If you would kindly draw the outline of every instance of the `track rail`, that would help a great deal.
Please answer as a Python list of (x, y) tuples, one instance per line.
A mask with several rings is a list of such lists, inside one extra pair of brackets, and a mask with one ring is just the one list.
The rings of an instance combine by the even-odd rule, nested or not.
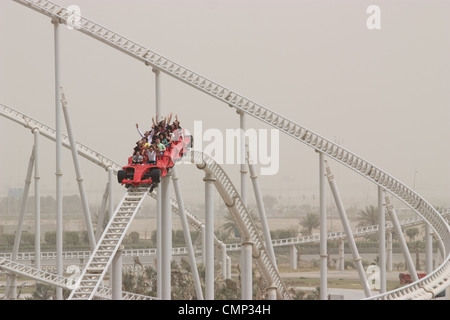
[[(72, 289), (71, 284), (72, 283), (70, 279), (65, 277), (59, 276), (53, 273), (48, 272), (28, 266), (6, 259), (2, 258), (0, 261), (0, 269), (16, 274), (28, 277), (33, 279), (39, 282), (71, 290)], [(112, 295), (111, 288), (102, 286), (100, 286), (95, 294), (96, 298), (111, 300)], [(127, 292), (123, 292), (122, 296), (123, 300), (156, 300), (156, 298), (132, 293)]]
[[(47, 138), (55, 142), (55, 130), (36, 120), (12, 108), (0, 103), (0, 115), (1, 115), (33, 131), (33, 130), (38, 129)], [(106, 169), (109, 167), (113, 167), (115, 173), (117, 174), (117, 170), (121, 168), (117, 163), (96, 152), (85, 145), (77, 142), (76, 144), (78, 152), (87, 159)], [(194, 227), (199, 228), (204, 223), (187, 208), (185, 208), (189, 221)], [(197, 151), (196, 154), (196, 161), (203, 161), (203, 159), (210, 159), (209, 156)], [(319, 241), (321, 239), (316, 235), (295, 243), (301, 243), (302, 241), (309, 242)], [(172, 210), (176, 213), (178, 212), (177, 200), (171, 199)], [(334, 239), (345, 237), (345, 233), (339, 231), (336, 235), (328, 234)], [(63, 145), (70, 149), (70, 145), (67, 136), (63, 135)], [(266, 280), (270, 281), (274, 278), (270, 275), (270, 271), (266, 271)], [(368, 232), (374, 232), (374, 226), (366, 228)], [(414, 221), (423, 220), (422, 218), (417, 218), (412, 220)], [(223, 196), (224, 200), (229, 199), (229, 193), (228, 196)], [(233, 250), (234, 247), (228, 247), (228, 250)], [(157, 197), (153, 191), (152, 197)], [(241, 233), (249, 235), (248, 231)], [(232, 189), (237, 193), (237, 192), (233, 185)], [(294, 244), (293, 240), (288, 244)], [(263, 269), (267, 269), (267, 266), (263, 266)], [(246, 225), (241, 223), (241, 227)], [(260, 263), (258, 266), (261, 271)], [(215, 238), (216, 243), (219, 241)], [(250, 219), (248, 223), (252, 223)], [(358, 232), (361, 236), (363, 234)], [(235, 245), (234, 249), (237, 250)], [(411, 220), (409, 223), (413, 223)]]
[(189, 159), (194, 163), (196, 163), (198, 168), (214, 175), (215, 179), (215, 186), (235, 220), (243, 241), (250, 241), (252, 244), (252, 254), (255, 261), (264, 278), (269, 286), (275, 285), (277, 288), (277, 294), (278, 298), (289, 300), (292, 299), (287, 288), (284, 283), (276, 267), (272, 261), (269, 254), (266, 249), (264, 242), (259, 234), (255, 225), (249, 213), (233, 183), (221, 166), (215, 162), (213, 158), (201, 151), (194, 150), (190, 150), (185, 154), (185, 158)]
[[(89, 257), (89, 261), (82, 274), (79, 282), (69, 298), (92, 299), (112, 257), (120, 243), (119, 238), (124, 235), (125, 227), (121, 227), (121, 232), (114, 235), (114, 239), (108, 239), (114, 242), (113, 247), (104, 248), (105, 244), (102, 242), (107, 234), (111, 233), (109, 229), (116, 228), (114, 217), (110, 221), (94, 251)], [(254, 252), (262, 252), (263, 254), (258, 253), (260, 257), (256, 261), (260, 270), (263, 270), (263, 275), (270, 286), (274, 282), (279, 289), (279, 293), (286, 298), (290, 298), (288, 291), (283, 282), (276, 268), (268, 257), (264, 248), (264, 244), (257, 233), (256, 229), (246, 208), (241, 201), (238, 201), (238, 206), (234, 206), (231, 211), (240, 227), (240, 231), (258, 244), (252, 248), (259, 248)], [(0, 115), (22, 125), (32, 131), (37, 129), (47, 138), (55, 142), (55, 130), (40, 122), (12, 108), (0, 103)], [(78, 152), (87, 159), (106, 169), (112, 167), (115, 174), (122, 168), (117, 164), (86, 146), (77, 142), (76, 147)], [(220, 166), (214, 162), (214, 170), (221, 173), (219, 183), (219, 187), (222, 192), (221, 195), (226, 204), (230, 196), (234, 198), (240, 198), (238, 193), (230, 180)], [(198, 229), (204, 224), (190, 209), (185, 207), (186, 216), (191, 225)], [(130, 223), (142, 202), (144, 196), (148, 195), (148, 189), (136, 200), (140, 203), (133, 207), (133, 211), (124, 223)], [(212, 161), (212, 158), (202, 152), (195, 152), (196, 160), (208, 159)], [(177, 201), (171, 198), (172, 211), (178, 214), (179, 210)], [(127, 192), (115, 213), (115, 215), (120, 212), (125, 200), (131, 196)], [(68, 148), (71, 149), (67, 136), (63, 135), (63, 145)], [(218, 246), (223, 242), (214, 237), (215, 244)], [(96, 251), (103, 251), (103, 256), (96, 256)], [(156, 193), (152, 191), (151, 196), (156, 199)], [(94, 274), (89, 272), (90, 269), (96, 269)], [(222, 193), (225, 191), (232, 191), (232, 193)], [(133, 193), (133, 187), (128, 191)]]
[[(320, 234), (314, 234), (310, 236), (296, 237), (272, 240), (272, 245), (277, 247), (295, 245), (300, 245), (310, 243), (316, 243), (320, 242)], [(379, 225), (372, 225), (355, 228), (352, 233), (355, 237), (363, 237), (374, 234), (378, 234)], [(156, 249), (126, 249), (122, 251), (122, 257), (131, 256), (152, 256), (156, 255)], [(65, 251), (63, 254), (63, 259), (87, 259), (91, 256), (91, 251)], [(420, 225), (424, 223), (423, 219), (419, 217), (411, 217), (400, 221), (400, 225), (402, 229)], [(327, 238), (329, 241), (344, 240), (346, 236), (344, 231), (334, 231), (328, 233)], [(34, 260), (35, 252), (19, 252), (16, 260)], [(173, 248), (172, 255), (188, 255), (186, 247), (177, 247)], [(241, 251), (241, 243), (226, 244), (226, 251)], [(56, 252), (41, 252), (41, 259), (56, 259)], [(198, 230), (203, 223), (199, 220), (195, 220), (195, 222), (191, 221), (192, 226)], [(12, 253), (0, 253), (0, 258), (11, 259)], [(176, 203), (172, 203), (172, 212), (178, 214), (178, 207)], [(386, 224), (386, 230), (393, 230), (392, 224), (389, 220)], [(222, 244), (221, 241), (215, 237), (216, 245)], [(449, 215), (450, 211), (443, 212), (443, 216)], [(150, 196), (157, 197), (153, 192)], [(190, 215), (196, 215), (192, 213)]]
[[(355, 171), (377, 185), (382, 187), (404, 202), (429, 222), (431, 227), (435, 229), (438, 240), (444, 244), (446, 255), (450, 250), (450, 228), (435, 209), (435, 208), (409, 187), (361, 157), (349, 151), (335, 143), (265, 107), (224, 86), (217, 83), (169, 59), (126, 37), (82, 16), (79, 17), (77, 30), (106, 44), (129, 55), (134, 58), (179, 80), (267, 124), (276, 128), (295, 139), (322, 153)], [(65, 24), (73, 17), (73, 13), (53, 2), (45, 0), (12, 0)]]
[[(87, 18), (80, 16), (78, 22), (77, 30), (131, 56), (136, 59), (189, 85), (269, 125), (278, 129), (291, 137), (324, 154), (361, 175), (390, 193), (409, 206), (418, 214), (426, 220), (433, 230), (445, 260), (432, 274), (414, 283), (413, 285), (428, 286), (430, 278), (439, 279), (449, 286), (450, 282), (450, 255), (450, 227), (435, 208), (413, 190), (392, 176), (361, 157), (347, 150), (335, 143), (283, 116), (226, 87), (206, 78), (195, 72)], [(63, 7), (50, 1), (42, 0), (12, 0), (62, 23), (67, 23), (74, 15)], [(419, 297), (408, 290), (391, 297), (389, 292), (381, 296), (396, 298), (400, 295), (407, 297)], [(434, 292), (433, 285), (425, 290)]]
[(83, 270), (80, 277), (70, 295), (68, 300), (91, 300), (94, 296), (96, 291), (108, 269), (130, 225), (138, 211), (151, 187), (130, 187), (112, 216), (109, 222), (97, 244), (87, 264)]
[[(32, 131), (39, 130), (40, 134), (54, 142), (56, 139), (56, 130), (41, 122), (7, 105), (0, 103), (0, 115), (19, 124)], [(78, 153), (86, 159), (105, 169), (112, 168), (114, 174), (117, 175), (117, 172), (122, 169), (121, 165), (100, 153), (85, 145), (79, 142), (76, 142), (76, 148)], [(185, 212), (186, 210), (188, 220), (192, 226), (198, 229), (204, 224), (199, 217), (194, 214), (189, 208), (185, 207)], [(71, 149), (70, 141), (67, 135), (62, 134), (62, 143), (64, 147)], [(179, 213), (178, 205), (176, 199), (171, 198), (172, 212)], [(156, 200), (156, 193), (155, 191), (150, 194)]]
[[(272, 242), (274, 246), (281, 246), (301, 244), (312, 243), (316, 243), (320, 242), (320, 234), (313, 234), (309, 236), (287, 238), (285, 239), (274, 239)], [(357, 227), (352, 232), (354, 237), (362, 237), (367, 236), (373, 234), (378, 234), (379, 225), (371, 225), (369, 226)], [(425, 223), (422, 217), (409, 217), (411, 218), (404, 219), (400, 221), (401, 228), (407, 228)], [(335, 231), (327, 233), (327, 240), (344, 240), (346, 237), (345, 231)], [(386, 230), (393, 230), (393, 226), (391, 220), (386, 223)], [(450, 210), (441, 215), (446, 216), (450, 214)]]

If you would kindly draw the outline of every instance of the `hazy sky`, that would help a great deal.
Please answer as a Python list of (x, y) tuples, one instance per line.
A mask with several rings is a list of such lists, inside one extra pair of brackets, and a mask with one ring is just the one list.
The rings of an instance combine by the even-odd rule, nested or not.
[[(173, 1), (57, 0), (62, 6), (78, 5), (83, 15), (243, 95), (344, 146), (412, 187), (415, 179), (415, 189), (434, 205), (450, 206), (450, 131), (448, 125), (450, 113), (450, 1), (390, 1), (373, 0), (338, 1), (334, 0), (296, 1), (205, 0)], [(64, 27), (62, 31), (62, 83), (69, 105), (76, 139), (119, 163), (125, 163), (138, 137), (135, 127), (137, 121), (142, 128), (149, 127), (155, 108), (154, 76), (150, 67), (79, 32)], [(53, 26), (48, 18), (10, 0), (0, 0), (0, 101), (54, 128), (54, 87)], [(281, 133), (279, 146), (281, 162), (278, 175), (258, 177), (264, 194), (275, 195), (287, 203), (303, 204), (318, 195), (318, 155), (311, 149)], [(239, 127), (239, 116), (226, 105), (164, 74), (162, 80), (162, 105), (164, 113), (177, 112), (184, 127), (193, 130), (193, 121), (202, 120), (204, 129), (217, 128), (223, 131)], [(23, 187), (27, 165), (33, 142), (32, 132), (0, 116), (0, 196), (6, 195), (9, 188)], [(332, 160), (331, 167), (337, 177), (345, 204), (376, 204), (376, 187), (360, 176)], [(55, 151), (53, 142), (42, 140), (41, 181), (43, 194), (55, 194)], [(107, 177), (104, 170), (83, 159), (82, 167), (91, 202), (100, 204)], [(191, 165), (178, 169), (187, 203), (203, 198), (202, 172)], [(64, 148), (63, 179), (65, 193), (78, 193), (70, 151)], [(370, 15), (365, 10), (374, 3), (381, 8), (381, 30), (369, 30), (365, 24)], [(239, 166), (226, 166), (229, 174), (239, 187)], [(247, 116), (247, 127), (271, 129), (260, 122)], [(120, 197), (125, 189), (117, 184), (115, 193)], [(252, 191), (249, 178), (248, 191)]]

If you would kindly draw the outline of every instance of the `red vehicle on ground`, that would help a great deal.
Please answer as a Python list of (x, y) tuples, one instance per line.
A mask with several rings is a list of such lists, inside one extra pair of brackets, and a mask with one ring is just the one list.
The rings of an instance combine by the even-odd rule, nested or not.
[(131, 156), (128, 159), (128, 165), (123, 167), (122, 170), (118, 170), (118, 182), (127, 188), (131, 186), (151, 186), (150, 193), (159, 183), (161, 178), (165, 176), (170, 168), (174, 166), (176, 160), (181, 158), (188, 148), (192, 148), (193, 142), (192, 136), (187, 136), (177, 141), (173, 141), (171, 147), (166, 149), (163, 155), (158, 155), (157, 158), (156, 164), (137, 164), (133, 165)]
[[(399, 276), (400, 284), (408, 284), (412, 283), (412, 278), (410, 274), (408, 273), (400, 273)], [(426, 276), (426, 273), (417, 273), (419, 279), (420, 279)]]

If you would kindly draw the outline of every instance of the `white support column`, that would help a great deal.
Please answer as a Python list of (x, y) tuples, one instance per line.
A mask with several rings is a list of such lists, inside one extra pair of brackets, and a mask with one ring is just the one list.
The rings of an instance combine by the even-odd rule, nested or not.
[(96, 243), (93, 229), (91, 216), (85, 188), (83, 181), (80, 162), (76, 146), (76, 140), (73, 132), (70, 114), (65, 96), (61, 87), (61, 100), (68, 137), (70, 142), (72, 157), (74, 165), (81, 201), (85, 220), (86, 228), (91, 250), (93, 251), (96, 247)]
[(111, 286), (112, 294), (112, 300), (122, 300), (122, 252), (125, 246), (121, 245), (120, 245), (114, 257), (113, 258), (111, 268), (112, 282)]
[(277, 287), (275, 286), (270, 286), (267, 288), (268, 292), (268, 300), (276, 300), (277, 298)]
[(162, 272), (163, 274), (162, 267), (162, 204), (161, 206), (162, 201), (162, 197), (161, 184), (156, 190), (157, 194), (157, 216), (156, 220), (157, 224), (157, 252), (156, 250), (157, 256), (156, 260), (157, 276), (157, 297), (162, 299)]
[[(35, 148), (34, 145), (29, 159), (29, 161), (25, 181), (24, 192), (23, 190), (21, 205), (19, 215), (18, 223), (16, 231), (11, 260), (13, 261), (17, 261), (23, 227), (26, 205), (29, 193), (31, 182), (35, 157)], [(6, 297), (9, 301), (9, 299), (16, 299), (17, 295), (16, 278), (16, 274), (8, 274), (8, 280), (6, 292)]]
[(200, 228), (201, 243), (202, 261), (203, 265), (207, 264), (206, 263), (206, 233), (205, 226), (203, 223)]
[(278, 269), (275, 255), (272, 243), (272, 241), (268, 224), (262, 196), (256, 173), (255, 166), (252, 162), (252, 159), (248, 158), (248, 164), (253, 187), (256, 201), (260, 218), (262, 229), (264, 235), (264, 239), (266, 247), (276, 269)]
[(378, 236), (379, 240), (379, 257), (380, 279), (380, 293), (386, 292), (386, 240), (385, 242), (386, 236), (386, 229), (385, 212), (385, 208), (383, 203), (384, 197), (384, 192), (382, 188), (378, 185), (378, 214), (379, 232)]
[(222, 275), (223, 279), (227, 279), (227, 252), (225, 243), (222, 242), (221, 245), (221, 251), (220, 249), (221, 257), (221, 267)]
[[(162, 242), (162, 227), (161, 223), (162, 217), (162, 208), (161, 201), (162, 203), (161, 192), (161, 188), (156, 188), (157, 198), (157, 235), (157, 256), (156, 260), (157, 278), (157, 297), (160, 298), (162, 297)], [(161, 75), (159, 70), (155, 69), (152, 69), (155, 75), (155, 114), (157, 115), (154, 122), (158, 122), (161, 115), (161, 83), (160, 79)]]
[(393, 259), (392, 236), (392, 232), (389, 231), (387, 235), (387, 271), (392, 272), (393, 268)]
[(205, 252), (206, 256), (205, 263), (205, 300), (214, 300), (214, 232), (214, 185), (215, 179), (214, 175), (210, 173), (206, 173), (204, 178), (205, 186), (205, 236), (206, 240), (205, 247)]
[[(252, 284), (253, 280), (252, 275), (252, 243), (247, 239), (245, 239), (242, 244), (241, 255), (242, 255), (241, 264), (241, 298), (245, 300), (252, 300)], [(246, 154), (246, 141), (245, 137), (246, 123), (246, 117), (245, 113), (239, 110), (236, 110), (240, 117), (240, 141), (239, 145), (240, 149), (239, 156), (240, 154), (239, 164), (240, 162), (240, 184), (241, 186), (240, 190), (240, 194), (243, 205), (247, 207), (247, 173), (245, 156)]]
[[(113, 183), (114, 177), (113, 170), (111, 166), (108, 166), (106, 170), (108, 174), (107, 192), (108, 196), (108, 209), (107, 222), (109, 222), (113, 215), (115, 211), (114, 202)], [(113, 272), (114, 272), (112, 266), (109, 270), (109, 274), (112, 279), (114, 278)], [(103, 213), (103, 217), (102, 222), (104, 218), (104, 211)], [(101, 231), (100, 235), (100, 237), (102, 233)], [(122, 299), (121, 296), (120, 299)]]
[(227, 256), (226, 260), (227, 264), (226, 269), (226, 279), (231, 279), (231, 257), (229, 256)]
[(194, 249), (192, 244), (187, 217), (184, 208), (184, 202), (180, 186), (178, 182), (178, 178), (176, 170), (176, 165), (172, 169), (172, 180), (177, 200), (180, 218), (182, 224), (186, 246), (188, 251), (188, 257), (192, 273), (195, 288), (196, 292), (197, 300), (202, 300), (204, 299), (199, 275), (198, 272)]
[(166, 300), (171, 300), (171, 272), (172, 250), (172, 219), (171, 212), (170, 189), (169, 189), (171, 177), (171, 173), (169, 171), (161, 180), (159, 188), (161, 192), (161, 210), (162, 214), (161, 219), (161, 237), (162, 241), (161, 248), (161, 264), (162, 274), (161, 280), (162, 284), (161, 299)]
[(328, 298), (327, 276), (328, 270), (327, 261), (328, 257), (327, 248), (327, 239), (328, 235), (327, 230), (326, 203), (326, 191), (325, 187), (326, 183), (326, 179), (324, 157), (323, 153), (319, 152), (319, 195), (320, 225), (320, 300), (327, 300)]
[(39, 150), (39, 142), (40, 134), (39, 130), (35, 128), (32, 132), (33, 132), (34, 136), (34, 168), (35, 190), (35, 268), (40, 269), (41, 267), (41, 237), (40, 206), (40, 173)]
[(290, 266), (291, 270), (297, 270), (297, 257), (298, 251), (294, 244), (290, 245)]
[(241, 194), (241, 198), (244, 205), (247, 206), (247, 177), (246, 158), (245, 160), (246, 154), (246, 141), (245, 137), (246, 123), (246, 116), (244, 112), (239, 110), (235, 111), (240, 115), (240, 143), (239, 142), (240, 150), (239, 154), (240, 156), (239, 162), (240, 164), (240, 168), (241, 188), (240, 192)]
[(345, 269), (345, 255), (344, 257), (345, 251), (345, 242), (344, 240), (340, 240), (339, 243), (339, 269), (340, 271), (344, 271)]
[[(54, 51), (55, 73), (55, 131), (56, 153), (56, 169), (55, 173), (56, 177), (56, 236), (56, 274), (59, 276), (63, 276), (63, 261), (62, 257), (63, 253), (63, 214), (62, 191), (62, 161), (61, 157), (62, 145), (61, 118), (60, 91), (61, 82), (60, 53), (60, 26), (59, 21), (53, 19), (52, 22), (54, 26)], [(62, 288), (58, 287), (56, 289), (56, 300), (63, 300)]]
[(114, 177), (113, 168), (109, 166), (107, 169), (108, 175), (108, 185), (107, 183), (108, 191), (108, 210), (109, 212), (108, 217), (108, 221), (110, 220), (115, 211), (114, 198), (114, 188), (113, 190), (114, 182)]
[(327, 175), (331, 190), (335, 200), (336, 204), (346, 235), (346, 237), (351, 249), (353, 257), (363, 288), (366, 297), (370, 297), (371, 293), (366, 276), (362, 263), (353, 235), (346, 213), (333, 176), (329, 167), (327, 165)]
[[(155, 113), (159, 116), (157, 117), (162, 116), (161, 112), (161, 76), (160, 71), (156, 69), (152, 69), (155, 75)], [(155, 122), (159, 122), (159, 118), (155, 118)]]
[(390, 201), (389, 196), (385, 195), (386, 208), (387, 208), (389, 214), (398, 240), (404, 256), (406, 265), (409, 272), (413, 281), (414, 282), (419, 280), (416, 269), (415, 267), (410, 253), (408, 247), (402, 230), (396, 213), (394, 208)]
[(96, 242), (99, 240), (102, 234), (103, 225), (105, 216), (106, 206), (108, 199), (108, 197), (109, 183), (107, 183), (103, 196), (102, 201), (99, 212), (97, 222), (96, 230), (95, 234)]
[(426, 265), (426, 274), (430, 274), (432, 272), (433, 268), (433, 240), (432, 231), (430, 226), (427, 222), (425, 225), (425, 251), (426, 259), (425, 257)]
[(32, 152), (29, 159), (28, 167), (26, 175), (24, 190), (22, 195), (22, 199), (21, 204), (18, 224), (16, 232), (12, 255), (12, 261), (17, 261), (22, 231), (23, 229), (23, 224), (25, 213), (31, 182), (32, 176), (35, 157), (35, 149), (33, 146)]
[(253, 280), (252, 275), (252, 251), (253, 243), (246, 238), (242, 244), (241, 262), (241, 300), (252, 300), (252, 284)]

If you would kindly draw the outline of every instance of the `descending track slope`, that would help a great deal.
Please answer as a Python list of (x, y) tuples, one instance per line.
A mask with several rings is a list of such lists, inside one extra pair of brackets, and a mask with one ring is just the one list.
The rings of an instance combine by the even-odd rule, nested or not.
[[(411, 290), (398, 292), (392, 297), (389, 292), (381, 296), (388, 298), (408, 297), (415, 298), (424, 298), (437, 293), (443, 287), (450, 286), (450, 227), (435, 208), (409, 187), (366, 160), (331, 141), (285, 117), (215, 82), (210, 80), (191, 70), (101, 25), (83, 17), (78, 16), (76, 29), (81, 32), (129, 55), (134, 58), (191, 86), (265, 123), (278, 129), (291, 137), (324, 154), (330, 158), (346, 166), (392, 194), (405, 203), (426, 220), (433, 230), (437, 241), (445, 260), (432, 274), (414, 283), (414, 291), (429, 292), (417, 295), (411, 293)], [(12, 0), (65, 24), (73, 17), (73, 13), (61, 6), (50, 1), (42, 0)], [(436, 281), (440, 283), (439, 287), (434, 286)]]
[(69, 297), (69, 300), (89, 300), (93, 298), (96, 291), (108, 269), (129, 227), (150, 189), (150, 187), (130, 187), (112, 216), (89, 260)]
[[(0, 115), (21, 125), (31, 130), (39, 130), (40, 134), (50, 140), (55, 141), (56, 133), (54, 129), (37, 120), (34, 119), (18, 110), (4, 104), (0, 103)], [(77, 141), (76, 144), (76, 148), (79, 155), (108, 171), (110, 167), (116, 176), (118, 171), (122, 169), (122, 166), (109, 158), (87, 146)], [(187, 217), (189, 223), (198, 230), (205, 224), (202, 221), (192, 210), (187, 207), (184, 207)], [(64, 147), (71, 149), (70, 142), (68, 136), (62, 133), (62, 143)], [(179, 214), (179, 210), (177, 200), (171, 197), (172, 212)], [(156, 192), (154, 191), (149, 195), (155, 199), (156, 199)], [(219, 246), (221, 242), (215, 236), (215, 243)]]
[[(140, 204), (148, 191), (136, 194), (137, 188), (131, 188), (125, 196), (103, 234), (82, 275), (85, 279), (80, 280), (81, 287), (76, 287), (79, 293), (75, 295), (75, 289), (69, 299), (78, 297), (85, 299), (91, 299), (103, 275), (99, 269), (103, 268), (106, 270), (120, 242), (116, 241), (124, 234), (128, 225), (118, 226), (118, 224), (126, 224), (130, 223)], [(205, 170), (210, 170), (217, 176), (216, 185), (224, 201), (229, 205), (232, 198), (234, 204), (230, 209), (238, 224), (241, 234), (246, 235), (255, 243), (254, 248), (257, 264), (269, 285), (275, 284), (278, 289), (279, 297), (290, 298), (286, 287), (264, 248), (264, 243), (259, 236), (249, 214), (233, 184), (224, 171), (211, 157), (199, 151), (186, 154), (196, 163), (202, 163), (206, 158), (208, 166)], [(33, 131), (37, 129), (46, 137), (55, 141), (55, 130), (31, 118), (20, 112), (0, 103), (0, 115), (12, 120)], [(77, 149), (80, 154), (89, 160), (106, 169), (111, 166), (116, 174), (121, 167), (109, 159), (86, 146), (77, 142)], [(203, 225), (202, 221), (185, 207), (189, 222), (197, 228)], [(171, 199), (172, 211), (178, 214), (178, 206), (176, 200)], [(120, 217), (127, 220), (122, 222), (114, 221), (117, 215), (126, 213), (127, 217)], [(63, 135), (63, 145), (71, 149), (67, 136)], [(129, 201), (133, 201), (136, 205), (129, 206)], [(95, 255), (97, 251), (101, 251), (102, 256)], [(219, 240), (215, 237), (215, 243), (220, 244)], [(96, 269), (94, 273), (89, 273), (89, 270)], [(110, 242), (105, 246), (105, 242)]]
[[(96, 248), (83, 272), (79, 283), (69, 299), (92, 299), (104, 274), (101, 269), (106, 270), (124, 234), (131, 221), (149, 190), (142, 192), (141, 188), (130, 188), (122, 200), (99, 241)], [(229, 204), (229, 199), (236, 199), (230, 210), (238, 224), (241, 234), (246, 235), (255, 243), (253, 247), (255, 252), (254, 256), (259, 256), (256, 261), (258, 266), (269, 285), (275, 284), (278, 289), (279, 297), (290, 298), (288, 291), (278, 273), (277, 268), (273, 265), (264, 248), (264, 244), (258, 234), (249, 214), (233, 184), (221, 167), (212, 160), (212, 158), (202, 152), (197, 151), (186, 154), (196, 163), (203, 163), (204, 158), (208, 160), (208, 167), (204, 170), (211, 170), (221, 178), (215, 183), (224, 201)], [(42, 135), (55, 142), (55, 130), (36, 120), (12, 108), (0, 103), (0, 115), (16, 122), (31, 130), (39, 130)], [(111, 160), (80, 143), (76, 142), (78, 153), (96, 164), (106, 169), (112, 167), (115, 174), (122, 168)], [(188, 220), (198, 230), (204, 224), (191, 210), (185, 208)], [(171, 206), (174, 213), (180, 213), (176, 199), (171, 199)], [(67, 136), (63, 135), (63, 145), (71, 149)], [(215, 237), (215, 242), (218, 247), (221, 242)], [(155, 191), (150, 195), (156, 199)]]
[[(51, 140), (55, 141), (55, 130), (40, 122), (12, 108), (0, 103), (0, 115), (13, 121), (31, 130), (39, 130), (43, 136)], [(102, 155), (83, 144), (77, 142), (76, 144), (78, 153), (94, 163), (106, 169), (110, 167), (114, 168), (114, 173), (117, 174), (117, 170), (121, 169), (120, 165)], [(274, 245), (296, 244), (319, 241), (320, 237), (317, 235), (307, 238), (297, 239), (288, 239), (287, 243), (279, 244), (274, 240)], [(203, 223), (191, 210), (185, 208), (189, 222), (196, 228), (199, 229)], [(196, 157), (189, 155), (194, 162), (203, 163), (204, 159), (213, 159), (199, 151), (195, 152)], [(225, 195), (224, 201), (229, 200), (231, 196), (236, 198), (236, 190), (232, 185), (228, 187), (230, 193), (225, 192), (223, 187), (221, 189)], [(337, 233), (330, 233), (328, 236), (330, 240), (333, 240), (345, 238), (345, 233), (339, 232)], [(372, 226), (361, 230), (357, 234), (361, 235), (373, 232), (379, 229)], [(171, 199), (172, 211), (178, 213), (178, 206), (176, 200)], [(70, 145), (67, 136), (63, 135), (63, 145), (70, 149)], [(415, 218), (404, 223), (408, 224), (413, 224), (423, 220), (422, 218)], [(238, 215), (246, 215), (245, 209), (246, 208), (231, 212)], [(249, 224), (252, 224), (250, 217), (247, 223), (240, 223), (240, 227), (245, 227)], [(445, 281), (438, 280), (439, 288), (445, 287)], [(270, 270), (266, 273), (268, 280), (273, 279), (270, 275)], [(225, 173), (225, 180), (224, 186), (232, 181), (227, 181)], [(155, 191), (150, 195), (156, 199)], [(215, 237), (215, 242), (219, 245), (219, 240)], [(244, 231), (243, 234), (249, 235), (249, 231)], [(227, 250), (237, 250), (232, 247)], [(386, 225), (389, 227), (389, 223)], [(377, 298), (383, 298), (383, 296)], [(219, 168), (221, 167), (216, 164)]]

